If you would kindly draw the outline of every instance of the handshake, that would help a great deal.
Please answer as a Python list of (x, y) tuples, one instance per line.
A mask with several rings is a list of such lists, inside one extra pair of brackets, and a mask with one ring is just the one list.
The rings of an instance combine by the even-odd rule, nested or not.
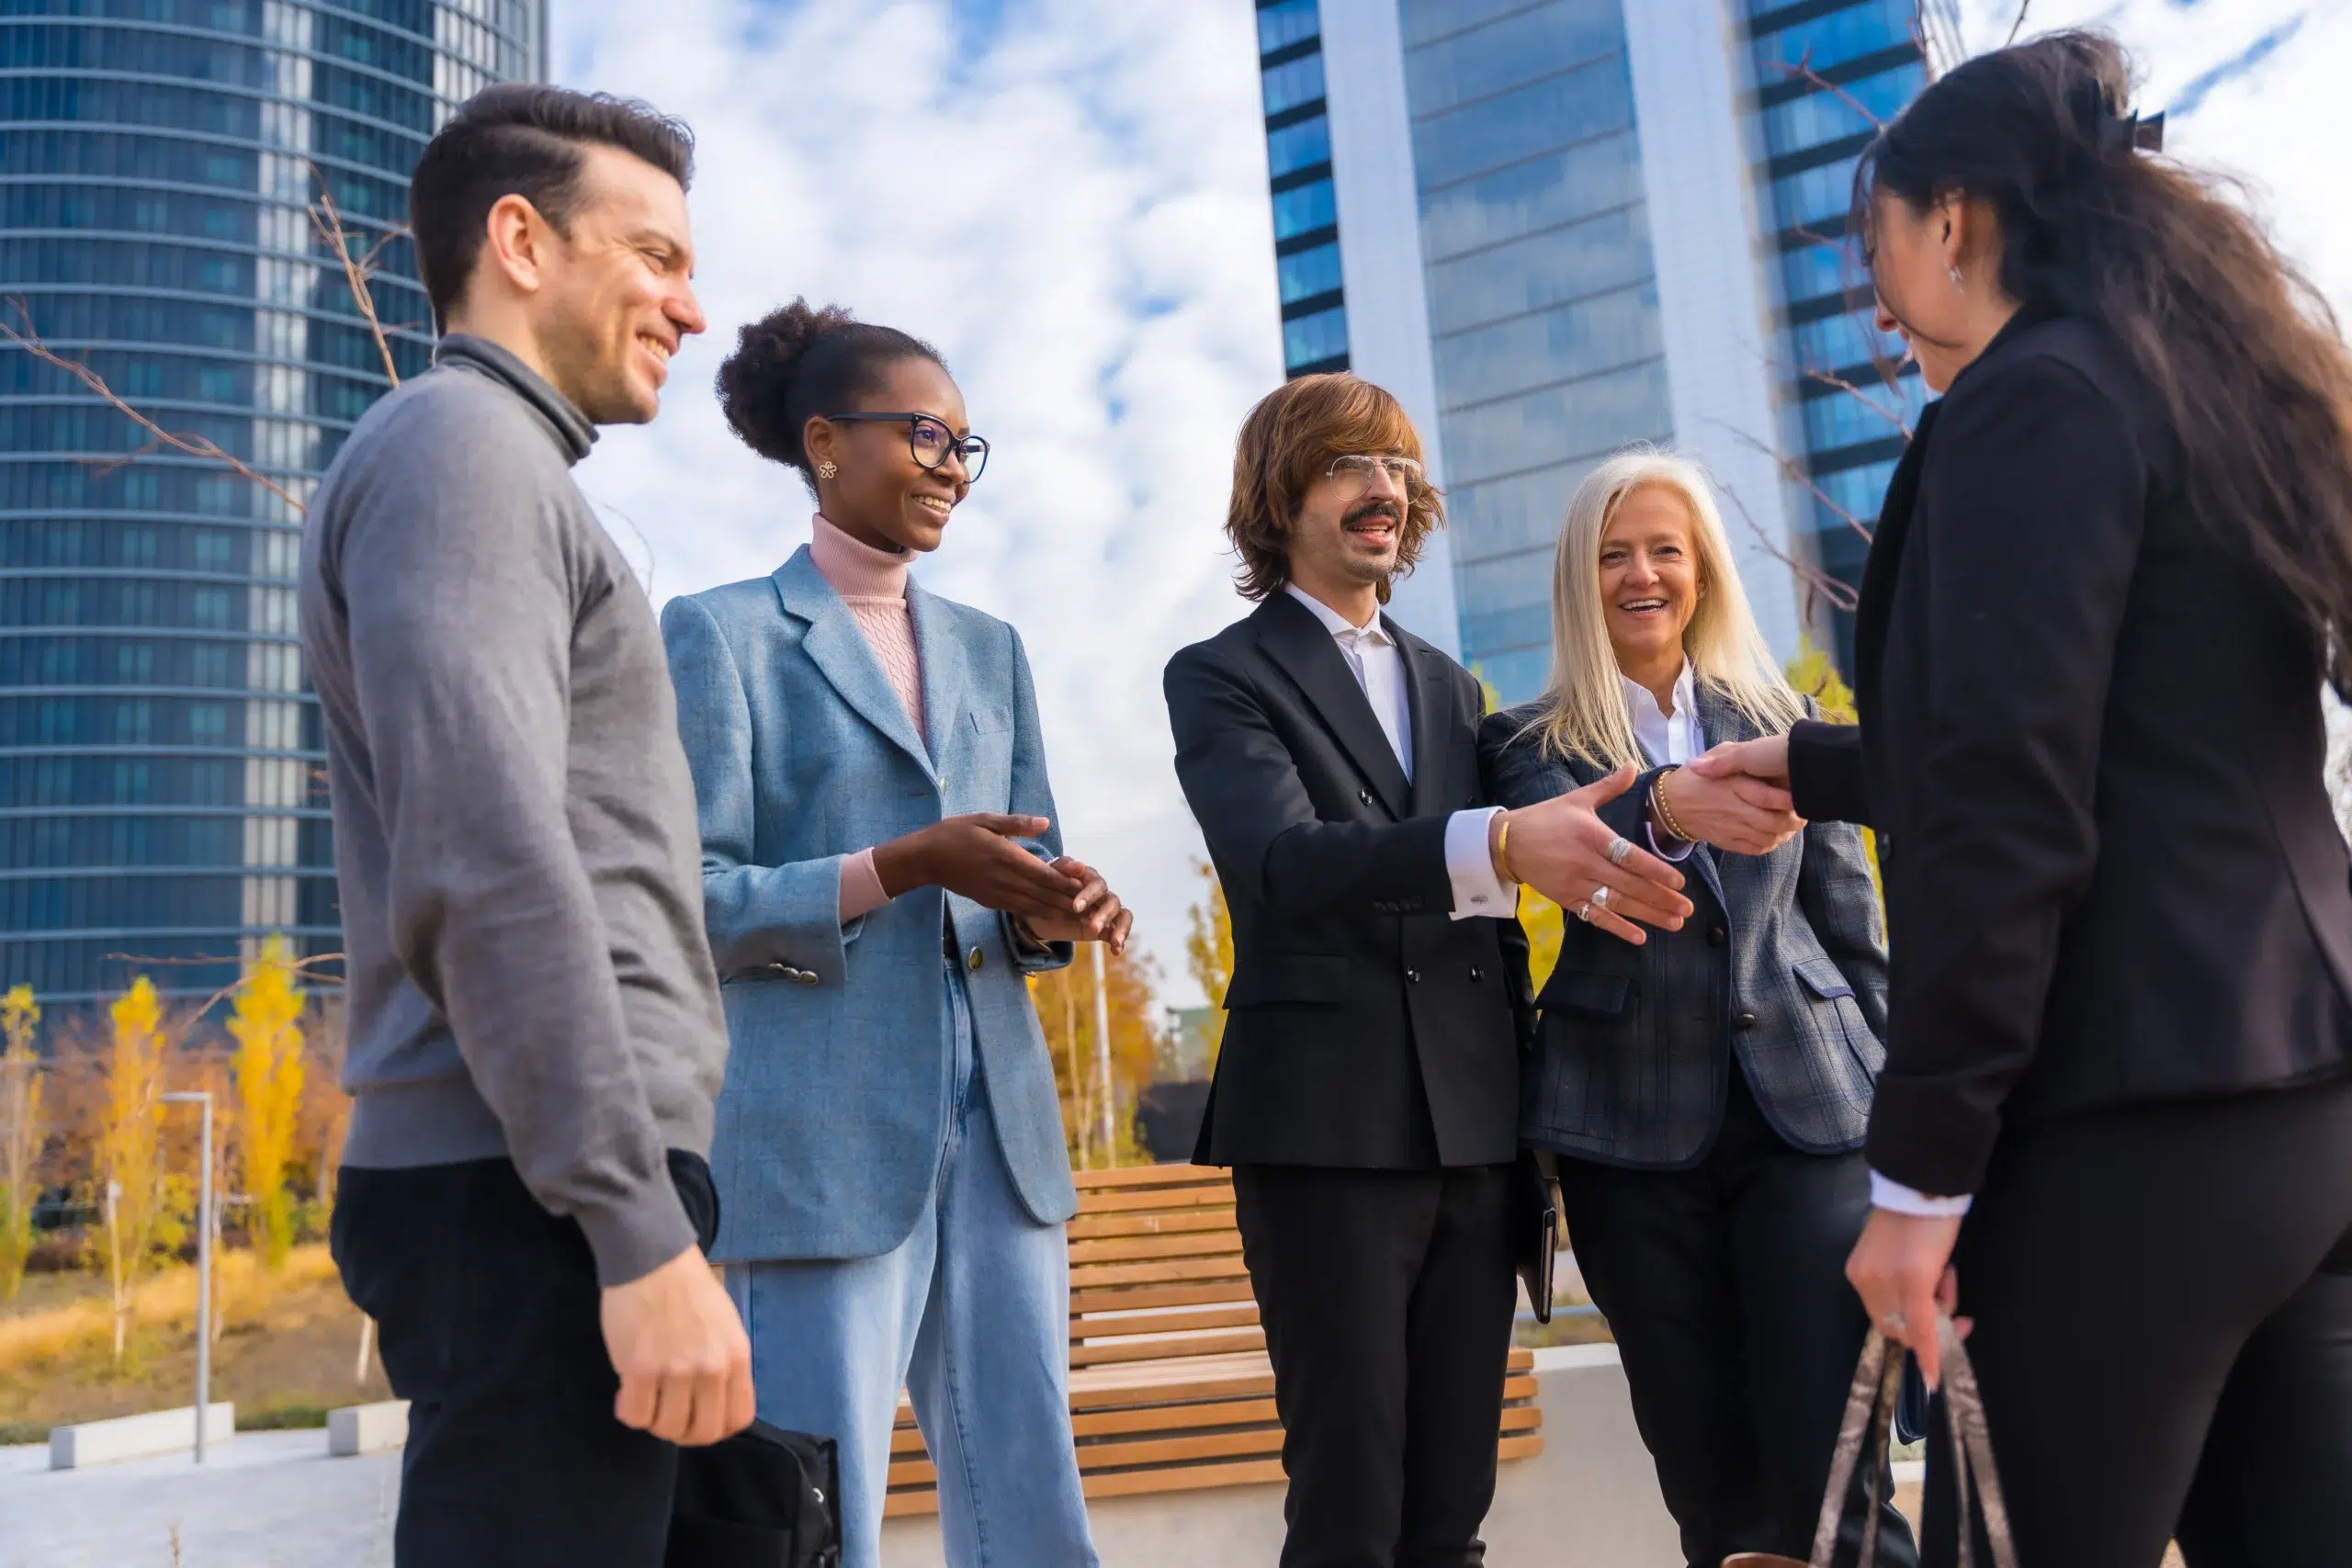
[[(1694, 908), (1681, 892), (1683, 878), (1671, 863), (1620, 834), (1598, 815), (1599, 807), (1626, 792), (1637, 774), (1629, 767), (1606, 779), (1537, 805), (1498, 814), (1489, 833), (1498, 868), (1585, 920), (1638, 946), (1646, 940), (1643, 925), (1678, 931)], [(1702, 840), (1733, 852), (1759, 856), (1778, 848), (1804, 827), (1789, 794), (1786, 737), (1775, 736), (1718, 746), (1691, 762), (1659, 774), (1642, 815), (1658, 845), (1670, 849), (1674, 840)]]

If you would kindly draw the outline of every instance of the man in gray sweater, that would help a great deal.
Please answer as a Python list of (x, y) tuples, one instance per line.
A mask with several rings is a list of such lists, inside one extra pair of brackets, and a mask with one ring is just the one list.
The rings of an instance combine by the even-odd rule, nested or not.
[(644, 107), (541, 86), (503, 86), (470, 101), (423, 152), (410, 197), (420, 269), (444, 333), (435, 366), (371, 409), (329, 470), (307, 520), (300, 586), (302, 642), (324, 716), (349, 979), (351, 1125), (334, 1227), (334, 1253), (351, 1297), (378, 1322), (386, 1371), (412, 1407), (395, 1551), (401, 1567), (546, 1562), (654, 1568), (662, 1556), (678, 1443), (709, 1443), (749, 1424), (752, 1410), (746, 1335), (704, 1258), (717, 1218), (707, 1159), (727, 1039), (702, 918), (696, 816), (658, 630), (644, 592), (570, 477), (601, 424), (651, 420), (673, 352), (705, 324), (689, 283), (688, 133)]

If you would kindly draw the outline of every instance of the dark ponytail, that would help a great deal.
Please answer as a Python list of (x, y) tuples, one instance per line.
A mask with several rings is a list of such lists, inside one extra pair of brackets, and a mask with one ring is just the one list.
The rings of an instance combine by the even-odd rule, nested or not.
[(2101, 324), (2154, 391), (2180, 447), (2185, 496), (2194, 514), (2271, 578), (2312, 626), (2330, 683), (2352, 699), (2352, 365), (2324, 298), (2274, 246), (2233, 184), (2137, 152), (2154, 138), (2128, 109), (2132, 68), (2120, 44), (2099, 33), (2065, 30), (1970, 60), (1935, 83), (1875, 138), (1858, 165), (1850, 231), (1864, 234), (1881, 191), (1921, 211), (1953, 193), (1991, 203), (2001, 223), (2000, 288), (2011, 299)]
[(897, 329), (858, 321), (842, 307), (812, 308), (804, 298), (796, 300), (740, 330), (736, 350), (721, 366), (716, 378), (722, 412), (740, 438), (760, 455), (798, 469), (814, 490), (814, 476), (802, 442), (810, 417), (850, 412), (855, 400), (879, 389), (888, 364), (918, 356), (945, 366), (935, 348)]

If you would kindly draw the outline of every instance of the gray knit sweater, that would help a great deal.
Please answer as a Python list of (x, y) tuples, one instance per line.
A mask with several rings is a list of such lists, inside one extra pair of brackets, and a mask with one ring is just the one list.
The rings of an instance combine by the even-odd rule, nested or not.
[(637, 1279), (695, 1241), (667, 1170), (667, 1148), (707, 1154), (727, 1039), (702, 918), (697, 819), (661, 639), (645, 594), (570, 477), (594, 431), (571, 404), (513, 355), (479, 338), (447, 337), (432, 371), (402, 386), (365, 415), (324, 478), (306, 525), (299, 596), (303, 648), (323, 714), (349, 984), (346, 1089), (356, 1098), (345, 1159), (357, 1168), (405, 1168), (510, 1156), (539, 1202), (582, 1225), (605, 1285)]

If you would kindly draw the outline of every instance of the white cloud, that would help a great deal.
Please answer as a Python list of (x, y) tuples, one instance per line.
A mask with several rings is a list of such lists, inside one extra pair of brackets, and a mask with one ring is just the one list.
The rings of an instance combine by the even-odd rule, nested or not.
[(634, 554), (650, 553), (656, 598), (769, 571), (806, 537), (809, 502), (797, 477), (741, 448), (726, 428), (708, 384), (738, 326), (800, 293), (912, 332), (942, 348), (993, 452), (988, 472), (921, 573), (927, 586), (1013, 621), (1035, 665), (1055, 785), (1071, 850), (1100, 863), (1139, 911), (1138, 941), (1169, 969), (1168, 1000), (1194, 999), (1182, 971), (1182, 937), (1199, 840), (1176, 785), (1158, 673), (1169, 654), (1238, 615), (1219, 531), (1238, 420), (1282, 374), (1251, 17), (1247, 0), (1047, 0), (1022, 6), (976, 57), (958, 48), (957, 18), (944, 3), (819, 0), (786, 9), (718, 0), (668, 0), (652, 28), (643, 0), (569, 0), (560, 6), (559, 73), (570, 83), (640, 95), (692, 121), (700, 142), (693, 210), (709, 336), (684, 351), (658, 423), (608, 434), (579, 477)]

